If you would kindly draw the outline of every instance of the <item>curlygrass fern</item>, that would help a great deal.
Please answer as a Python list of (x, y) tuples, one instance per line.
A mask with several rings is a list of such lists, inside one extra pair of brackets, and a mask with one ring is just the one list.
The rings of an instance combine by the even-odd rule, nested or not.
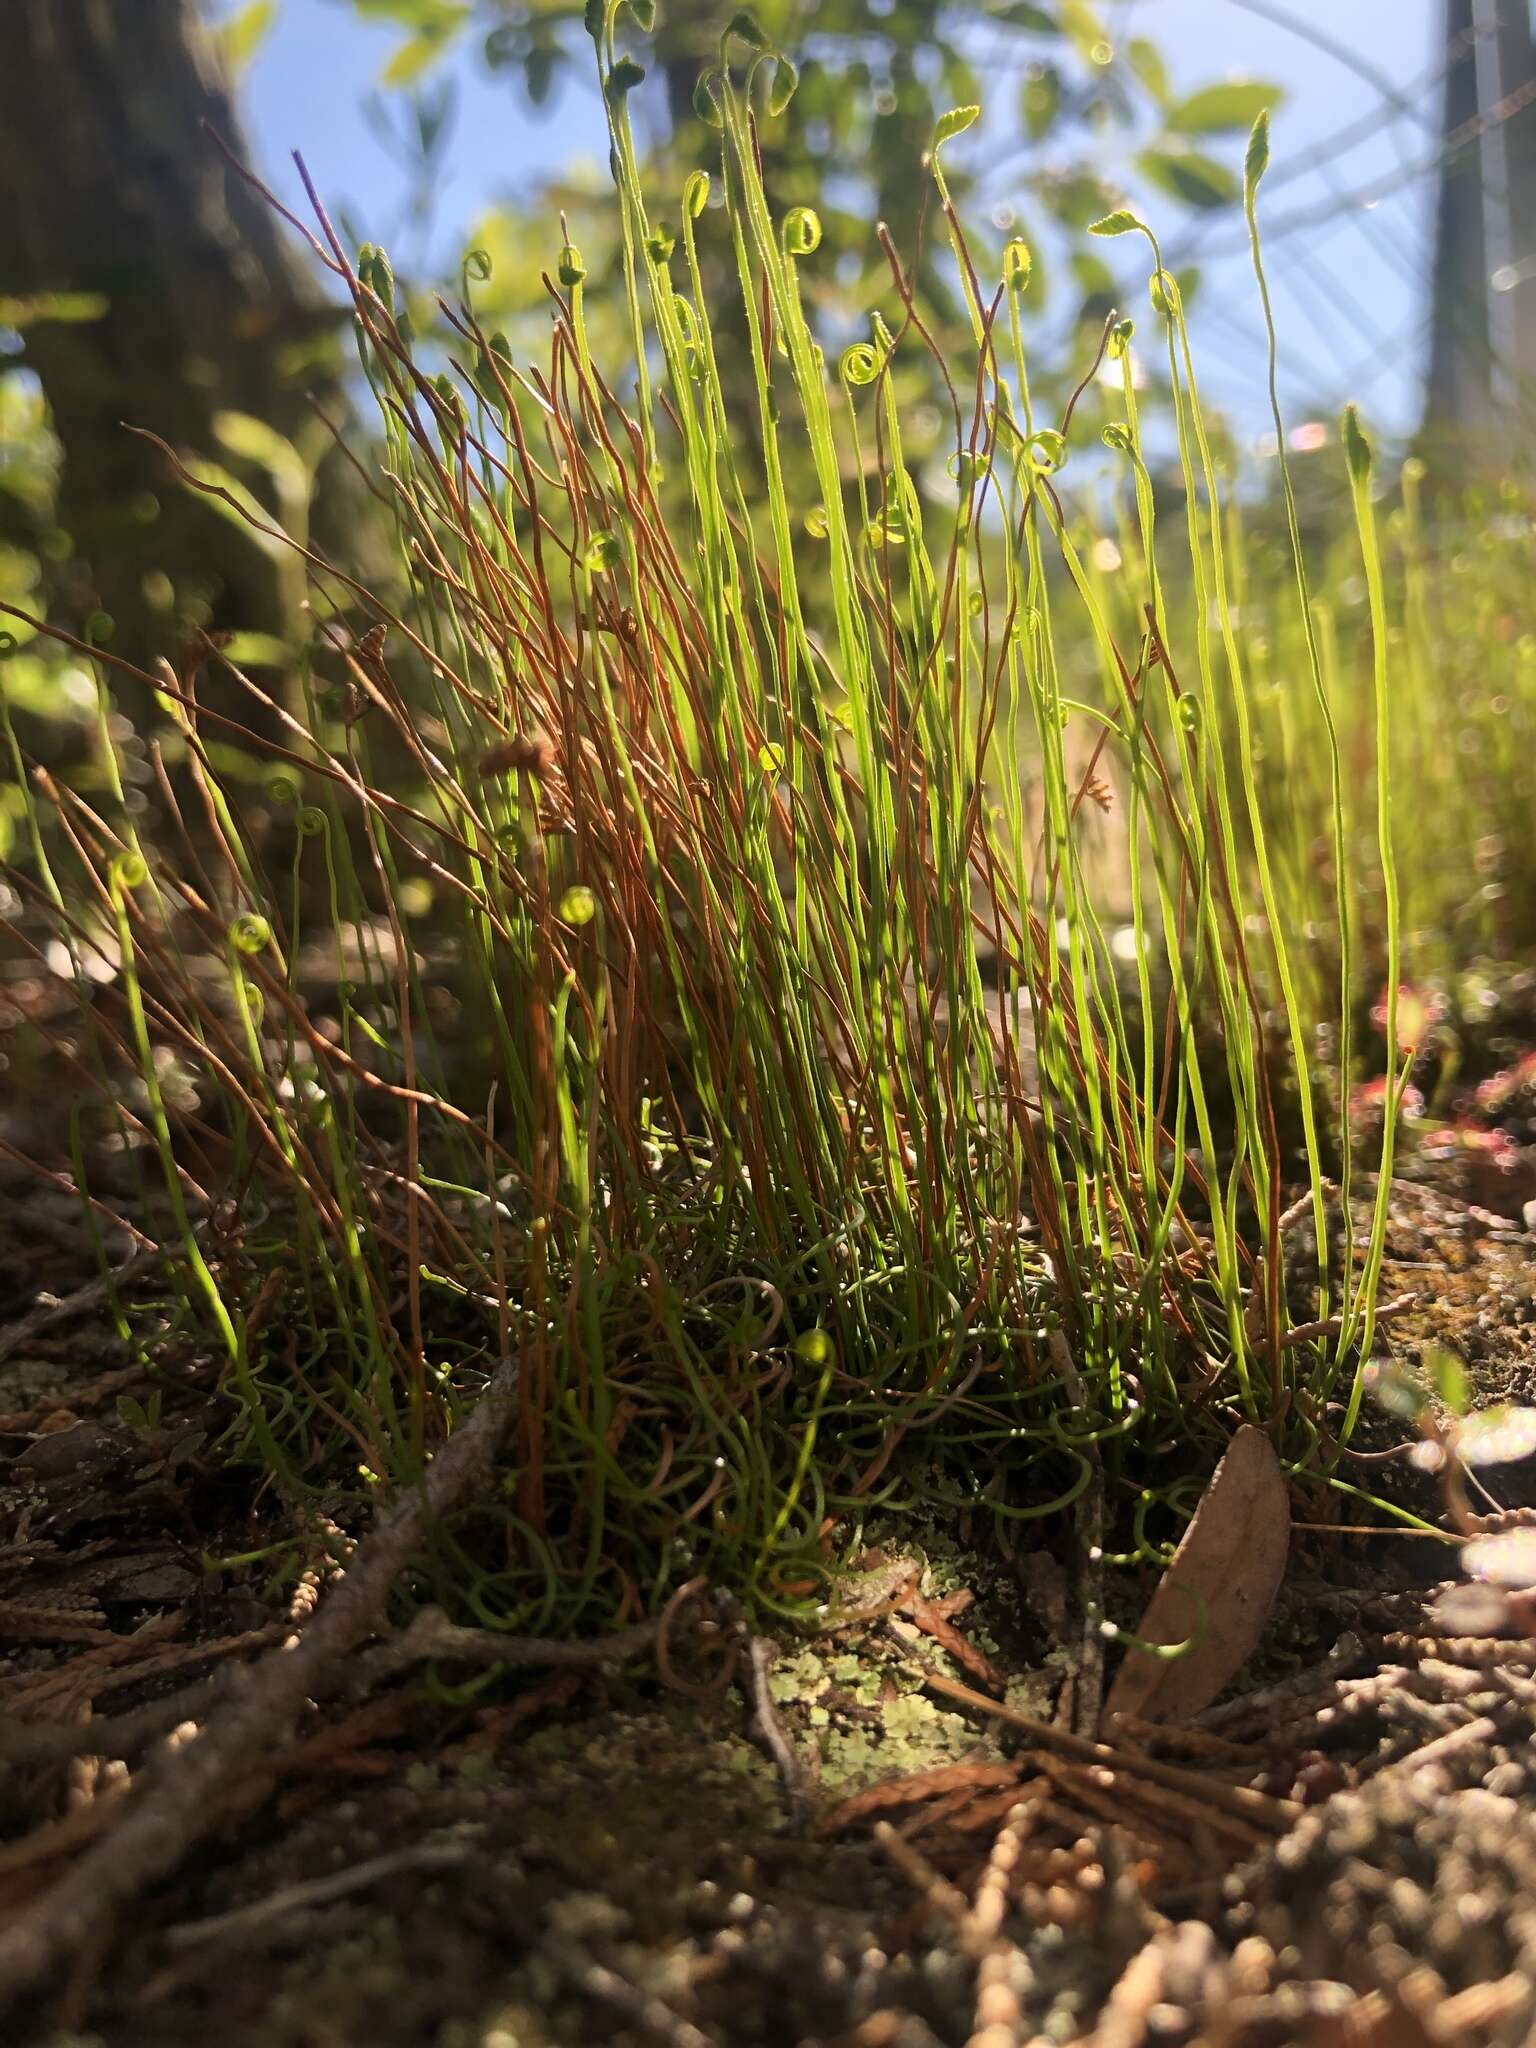
[[(28, 914), (105, 957), (95, 1056), (124, 1089), (124, 1142), (158, 1157), (183, 1263), (183, 1320), (218, 1325), (235, 1409), (228, 1447), (268, 1466), (293, 1496), (412, 1476), (502, 1352), (522, 1358), (515, 1459), (503, 1495), (441, 1536), (436, 1592), (494, 1624), (548, 1630), (651, 1604), (698, 1568), (733, 1579), (763, 1605), (799, 1612), (873, 1510), (939, 1502), (1017, 1524), (1069, 1506), (1101, 1474), (1142, 1487), (1134, 1554), (1154, 1555), (1149, 1513), (1173, 1526), (1231, 1421), (1267, 1422), (1297, 1463), (1349, 1434), (1323, 1418), (1339, 1374), (1369, 1345), (1387, 1195), (1358, 1273), (1347, 1251), (1342, 1336), (1330, 1350), (1287, 1342), (1292, 1315), (1330, 1312), (1326, 1255), (1317, 1300), (1298, 1301), (1283, 1241), (1289, 1179), (1326, 1245), (1329, 1129), (1316, 1024), (1338, 1018), (1332, 1099), (1352, 1080), (1346, 717), (1285, 476), (1292, 563), (1263, 588), (1221, 474), (1177, 289), (1152, 242), (1150, 319), (1166, 353), (1183, 503), (1155, 482), (1135, 397), (1130, 322), (1106, 327), (1099, 358), (1120, 366), (1123, 408), (1103, 429), (1119, 473), (1108, 536), (1061, 477), (1096, 403), (1085, 376), (1054, 424), (1042, 425), (1031, 394), (1022, 308), (1030, 259), (1005, 250), (999, 281), (972, 250), (944, 184), (939, 152), (970, 110), (945, 118), (929, 166), (969, 314), (963, 359), (941, 351), (888, 243), (893, 289), (834, 364), (805, 309), (821, 228), (812, 211), (774, 218), (756, 164), (755, 129), (792, 75), (751, 22), (737, 17), (700, 92), (719, 135), (717, 183), (696, 172), (667, 228), (637, 168), (628, 96), (642, 75), (616, 43), (616, 7), (589, 17), (612, 130), (629, 358), (608, 371), (593, 356), (581, 252), (566, 243), (550, 283), (547, 359), (517, 364), (465, 302), (446, 310), (452, 361), (419, 354), (383, 255), (353, 261), (321, 214), (316, 250), (348, 292), (383, 428), (377, 484), (394, 523), (405, 596), (388, 604), (306, 550), (316, 624), (290, 698), (242, 679), (278, 738), (257, 802), (215, 766), (242, 723), (204, 700), (211, 646), (145, 681), (166, 707), (158, 836), (136, 829), (115, 788), (94, 805), (68, 788), (33, 789)], [(1327, 735), (1304, 798), (1329, 816), (1335, 891), (1327, 908), (1269, 780), (1278, 754), (1312, 743), (1254, 680), (1298, 638), (1305, 645), (1315, 720)], [(1401, 970), (1385, 783), (1388, 631), (1369, 484), (1350, 442), (1369, 592), (1389, 990)], [(896, 373), (924, 380), (953, 426), (947, 483), (918, 471)], [(701, 237), (731, 251), (740, 306), (709, 303)], [(1300, 1102), (1300, 1157), (1281, 1138), (1278, 1091)], [(721, 359), (745, 346), (752, 413)], [(173, 1116), (162, 1082), (174, 1070), (189, 1104)]]

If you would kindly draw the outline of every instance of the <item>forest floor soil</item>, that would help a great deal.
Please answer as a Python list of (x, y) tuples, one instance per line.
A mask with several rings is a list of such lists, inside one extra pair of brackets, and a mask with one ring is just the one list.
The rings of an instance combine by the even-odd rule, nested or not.
[[(1083, 1636), (1049, 1540), (1006, 1557), (978, 1549), (964, 1525), (891, 1524), (819, 1634), (764, 1640), (725, 1685), (670, 1689), (648, 1670), (542, 1675), (515, 1694), (445, 1697), (418, 1683), (317, 1710), (220, 1827), (13, 2018), (16, 2042), (245, 2048), (1005, 2048), (1008, 2043), (1229, 2044), (1229, 2048), (1514, 2044), (1536, 2038), (1536, 1643), (1510, 1619), (1447, 1628), (1435, 1603), (1459, 1575), (1458, 1550), (1344, 1503), (1334, 1528), (1300, 1526), (1261, 1649), (1205, 1722), (1207, 1740), (1146, 1736), (1155, 1754), (1213, 1790), (1155, 1788), (1071, 1760), (933, 1686), (986, 1676), (1016, 1716), (1066, 1727)], [(148, 1421), (124, 1421), (118, 1394), (144, 1401), (110, 1321), (98, 1309), (28, 1335), (0, 1366), (0, 1721), (13, 1725), (117, 1715), (278, 1642), (294, 1618), (260, 1596), (261, 1574), (204, 1570), (249, 1528), (248, 1482), (208, 1457), (218, 1405), (195, 1376)], [(1536, 1234), (1524, 1203), (1525, 1157), (1500, 1188), (1438, 1171), (1397, 1191), (1383, 1292), (1417, 1297), (1385, 1335), (1406, 1361), (1441, 1343), (1465, 1360), (1476, 1403), (1536, 1401)], [(126, 1773), (83, 1756), (62, 1767), (0, 1767), (0, 1927), (17, 1918), (113, 1823)], [(0, 1324), (80, 1282), (67, 1214), (14, 1182), (0, 1196), (11, 1269)], [(1435, 1482), (1396, 1455), (1360, 1467), (1362, 1485), (1438, 1520)], [(1513, 1517), (1536, 1503), (1536, 1457), (1488, 1475)], [(1006, 1911), (977, 1904), (1009, 1855), (1015, 1863)], [(1128, 1573), (1118, 1595), (1132, 1623), (1153, 1579)], [(1388, 1452), (1407, 1430), (1381, 1416), (1367, 1447)]]

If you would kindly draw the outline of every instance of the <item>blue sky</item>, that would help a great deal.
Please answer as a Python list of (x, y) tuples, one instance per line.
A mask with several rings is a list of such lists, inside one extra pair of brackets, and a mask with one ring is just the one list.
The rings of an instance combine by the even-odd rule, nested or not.
[[(1416, 422), (1423, 359), (1437, 98), (1439, 0), (1109, 0), (1100, 5), (1115, 36), (1146, 36), (1161, 48), (1176, 87), (1193, 87), (1232, 74), (1276, 81), (1287, 93), (1273, 124), (1273, 166), (1265, 188), (1288, 415), (1295, 419), (1334, 412), (1346, 397), (1356, 398), (1386, 433), (1408, 433)], [(363, 106), (403, 32), (387, 24), (360, 21), (347, 0), (279, 0), (275, 23), (242, 82), (242, 108), (258, 165), (287, 195), (296, 190), (287, 153), (300, 148), (323, 194), (372, 237), (396, 243), (406, 194), (405, 172), (370, 124)], [(478, 37), (470, 35), (448, 63), (458, 86), (458, 114), (437, 203), (431, 253), (450, 261), (476, 215), (500, 198), (527, 193), (540, 175), (606, 153), (601, 110), (593, 91), (567, 87), (541, 112), (531, 112), (510, 79), (490, 77), (478, 63)], [(1222, 213), (1199, 226), (1193, 250), (1205, 271), (1193, 318), (1203, 386), (1255, 438), (1267, 420), (1261, 340), (1240, 221)], [(985, 148), (1012, 144), (1011, 84), (987, 117)], [(1343, 57), (1323, 51), (1269, 15), (1288, 15), (1339, 46)], [(1147, 214), (1166, 228), (1172, 209), (1150, 198)], [(992, 204), (1008, 201), (1004, 180), (988, 191)]]

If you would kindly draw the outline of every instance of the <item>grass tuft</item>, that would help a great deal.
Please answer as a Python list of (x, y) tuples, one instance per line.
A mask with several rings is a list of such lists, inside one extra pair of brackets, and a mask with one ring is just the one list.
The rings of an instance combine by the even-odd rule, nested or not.
[[(1427, 744), (1431, 586), (1411, 472), (1385, 561), (1365, 433), (1350, 414), (1334, 491), (1357, 527), (1310, 564), (1289, 465), (1280, 525), (1236, 491), (1201, 403), (1184, 310), (1149, 229), (1127, 213), (1099, 225), (1150, 243), (1146, 346), (1171, 399), (1172, 469), (1144, 442), (1134, 323), (1111, 319), (1068, 404), (1047, 420), (1030, 393), (1027, 247), (979, 257), (948, 199), (940, 148), (975, 112), (946, 116), (927, 165), (971, 330), (964, 355), (941, 351), (893, 246), (887, 303), (836, 353), (808, 314), (821, 231), (809, 206), (774, 215), (757, 168), (755, 94), (788, 95), (793, 68), (734, 23), (701, 93), (720, 151), (664, 226), (638, 169), (628, 108), (642, 74), (595, 19), (625, 250), (617, 358), (597, 359), (581, 251), (553, 245), (548, 351), (525, 361), (476, 318), (469, 261), (446, 352), (415, 341), (386, 256), (350, 256), (321, 214), (316, 250), (348, 294), (381, 432), (371, 485), (394, 535), (399, 591), (374, 595), (303, 546), (312, 636), (280, 695), (206, 638), (151, 677), (152, 832), (115, 771), (87, 793), (37, 772), (5, 725), (28, 805), (11, 938), (62, 977), (77, 1014), (41, 1026), (38, 1073), (68, 1073), (94, 1155), (156, 1167), (172, 1327), (215, 1349), (232, 1413), (224, 1448), (330, 1514), (419, 1472), (505, 1354), (521, 1360), (513, 1451), (499, 1495), (436, 1539), (429, 1594), (483, 1624), (549, 1634), (652, 1608), (701, 1570), (784, 1616), (813, 1612), (868, 1519), (925, 1504), (969, 1513), (1009, 1548), (1100, 1482), (1135, 1505), (1128, 1558), (1158, 1559), (1236, 1421), (1269, 1425), (1293, 1466), (1326, 1482), (1355, 1421), (1372, 1328), (1404, 1059), (1391, 1055), (1381, 1155), (1356, 1162), (1341, 1105), (1362, 1078), (1356, 1015), (1385, 978), (1391, 1048), (1407, 928), (1446, 929), (1435, 876), (1395, 862), (1390, 795), (1402, 751), (1449, 779)], [(121, 756), (110, 649), (70, 642), (101, 687), (101, 761)], [(943, 464), (907, 453), (918, 403), (949, 422)], [(703, 241), (740, 279), (736, 304), (711, 303)], [(1353, 1186), (1381, 1170), (1365, 1243), (1353, 1244)], [(1247, 173), (1256, 266), (1265, 143)], [(221, 763), (264, 760), (258, 787)]]

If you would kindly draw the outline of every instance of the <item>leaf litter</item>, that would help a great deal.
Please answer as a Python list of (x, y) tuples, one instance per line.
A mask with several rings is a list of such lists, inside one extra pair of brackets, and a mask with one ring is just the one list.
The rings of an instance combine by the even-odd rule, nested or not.
[(1289, 1493), (1269, 1436), (1255, 1425), (1240, 1426), (1218, 1466), (1132, 1640), (1104, 1705), (1104, 1727), (1112, 1732), (1120, 1715), (1175, 1723), (1187, 1720), (1213, 1701), (1245, 1667), (1259, 1643), (1283, 1581), (1290, 1543)]
[[(1355, 1556), (1387, 1556), (1324, 1601), (1302, 1590), (1263, 1600), (1277, 1531), (1261, 1529), (1268, 1442), (1237, 1436), (1134, 1635), (1183, 1655), (1142, 1657), (1156, 1681), (1133, 1710), (1117, 1688), (1099, 1745), (1052, 1720), (1082, 1638), (1073, 1603), (1046, 1628), (1047, 1658), (1011, 1630), (1007, 1593), (977, 1558), (923, 1540), (930, 1555), (857, 1575), (826, 1642), (782, 1656), (774, 1709), (804, 1771), (814, 1832), (802, 1836), (734, 1692), (705, 1712), (679, 1699), (665, 1722), (635, 1711), (644, 1684), (568, 1714), (568, 1691), (545, 1693), (556, 1725), (477, 1706), (419, 1711), (393, 1736), (394, 1693), (372, 1705), (313, 1703), (284, 1766), (280, 1842), (246, 1826), (204, 1850), (116, 1952), (120, 1977), (83, 1998), (103, 2040), (191, 2041), (236, 1992), (253, 2012), (269, 2000), (274, 1941), (314, 1995), (357, 2008), (337, 2036), (453, 2048), (486, 2038), (422, 2014), (479, 2011), (499, 1983), (523, 2015), (511, 2037), (533, 2045), (660, 2039), (638, 2012), (704, 2043), (1027, 2043), (1042, 2036), (1118, 2048), (1155, 2041), (1516, 2043), (1529, 2037), (1535, 1949), (1506, 1910), (1536, 1879), (1529, 1764), (1535, 1647), (1509, 1625), (1471, 1633), (1450, 1587), (1412, 1587), (1414, 1547), (1322, 1549), (1350, 1572)], [(147, 1643), (121, 1672), (95, 1644), (16, 1673), (18, 1706), (55, 1665), (82, 1704), (152, 1656), (196, 1659), (195, 1615), (180, 1642)], [(402, 1840), (486, 1824), (484, 1852), (424, 1874), (425, 1888), (388, 1875)], [(66, 1859), (110, 1842), (138, 1793), (103, 1778), (72, 1850), (45, 1817), (35, 1847)], [(502, 1905), (491, 1950), (475, 1932), (516, 1863), (527, 1956), (508, 1951)], [(1439, 1919), (1486, 1894), (1500, 1925), (1441, 1936)], [(1420, 1976), (1382, 1982), (1375, 1926), (1388, 1926)], [(451, 1924), (472, 1961), (443, 1974), (418, 1947)], [(1476, 1541), (1526, 1531), (1530, 1512), (1517, 1506), (1478, 1517)], [(367, 1926), (387, 1926), (400, 1962), (356, 1961)], [(671, 1884), (720, 1887), (708, 1907), (659, 1907)], [(700, 1915), (692, 1975), (667, 1926)], [(1318, 1614), (1339, 1612), (1351, 1625), (1332, 1654), (1316, 1635)], [(1194, 1702), (1250, 1677), (1260, 1685), (1215, 1711)], [(183, 1954), (169, 1932), (207, 1919), (216, 1925)], [(595, 1860), (579, 1874), (567, 1838), (592, 1833)], [(262, 2040), (308, 2040), (297, 2011)], [(1477, 1393), (1519, 1398), (1522, 1385), (1493, 1385), (1477, 1360)], [(47, 1482), (71, 1516), (80, 1474)], [(301, 1884), (314, 1871), (335, 1871), (331, 1903)], [(1366, 1880), (1379, 1867), (1392, 1895), (1375, 1899)], [(575, 1741), (586, 1777), (560, 1762)]]

